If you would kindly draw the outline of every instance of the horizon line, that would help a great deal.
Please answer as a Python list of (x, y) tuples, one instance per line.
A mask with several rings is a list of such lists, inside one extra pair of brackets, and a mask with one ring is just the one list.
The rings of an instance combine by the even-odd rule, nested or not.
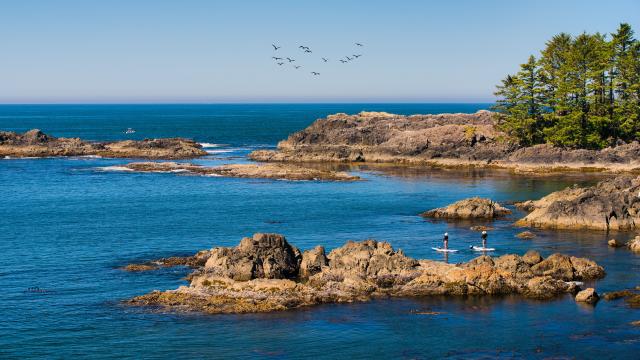
[(334, 101), (318, 102), (314, 101), (306, 102), (261, 102), (256, 102), (22, 102), (8, 103), (0, 102), (0, 106), (43, 105), (288, 105), (297, 104), (301, 105), (324, 104), (386, 104), (453, 104), (493, 104), (496, 102), (482, 101), (355, 101), (351, 102), (343, 101)]

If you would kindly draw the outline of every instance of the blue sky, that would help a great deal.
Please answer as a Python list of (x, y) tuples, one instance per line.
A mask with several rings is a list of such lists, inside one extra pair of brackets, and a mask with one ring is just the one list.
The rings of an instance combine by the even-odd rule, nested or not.
[[(77, 0), (0, 0), (0, 103), (267, 102), (491, 102), (495, 84), (508, 73), (514, 72), (529, 54), (538, 52), (552, 35), (561, 32), (613, 32), (620, 22), (628, 22), (640, 33), (640, 0), (605, 1), (578, 0), (550, 1), (463, 0), (435, 1), (332, 1), (279, 1), (113, 0), (107, 1)], [(293, 57), (303, 67), (297, 70), (287, 64), (279, 67), (270, 57), (275, 54)], [(339, 57), (362, 52), (362, 58), (347, 64), (338, 63)], [(308, 45), (314, 53), (305, 55), (296, 47), (300, 44)], [(274, 53), (270, 43), (278, 43), (283, 48)], [(328, 63), (321, 62), (320, 56), (330, 58)], [(364, 43), (364, 47), (356, 48), (354, 42)], [(320, 76), (311, 76), (310, 71), (321, 72)]]

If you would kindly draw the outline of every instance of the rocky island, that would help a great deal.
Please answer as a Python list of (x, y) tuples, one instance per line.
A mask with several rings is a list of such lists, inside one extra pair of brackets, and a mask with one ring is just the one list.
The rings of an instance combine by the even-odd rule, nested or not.
[(289, 243), (283, 235), (259, 233), (242, 239), (237, 247), (221, 247), (199, 252), (190, 263), (196, 268), (189, 277), (190, 285), (167, 291), (156, 291), (128, 300), (128, 304), (140, 306), (155, 306), (168, 310), (212, 313), (242, 313), (278, 311), (325, 303), (337, 303), (363, 301), (378, 297), (407, 297), (437, 295), (461, 296), (466, 295), (488, 296), (493, 295), (516, 294), (531, 298), (548, 299), (566, 293), (578, 293), (580, 281), (598, 279), (605, 275), (604, 269), (591, 260), (558, 254), (543, 258), (534, 250), (522, 255), (504, 255), (496, 258), (481, 256), (466, 263), (454, 264), (428, 260), (419, 260), (408, 257), (400, 250), (393, 249), (389, 243), (372, 240), (349, 242), (327, 254), (321, 246), (303, 252)]
[(422, 213), (421, 216), (428, 218), (457, 219), (485, 219), (489, 220), (505, 216), (511, 214), (511, 210), (508, 209), (495, 202), (490, 199), (475, 197), (474, 198), (464, 199), (445, 207), (433, 209)]
[(22, 134), (11, 132), (0, 132), (0, 158), (7, 157), (42, 157), (65, 156), (96, 156), (116, 158), (178, 159), (194, 158), (207, 155), (199, 144), (191, 140), (180, 138), (148, 139), (138, 141), (130, 140), (110, 142), (91, 142), (75, 138), (58, 138), (48, 135), (37, 129), (33, 129)]
[(170, 172), (196, 175), (247, 178), (278, 179), (283, 180), (312, 180), (335, 181), (355, 181), (361, 179), (357, 176), (352, 176), (345, 172), (340, 172), (313, 168), (290, 164), (271, 163), (267, 164), (232, 164), (210, 167), (187, 163), (165, 162), (134, 162), (122, 166), (118, 166), (119, 169), (141, 172)]
[(513, 169), (520, 172), (535, 172), (543, 174), (549, 171), (580, 170), (620, 172), (625, 171), (640, 171), (640, 143), (633, 142), (599, 150), (567, 149), (545, 144), (523, 147), (498, 128), (495, 113), (483, 110), (472, 114), (400, 115), (383, 112), (364, 112), (354, 115), (339, 113), (317, 120), (304, 130), (295, 133), (279, 143), (277, 150), (262, 150), (251, 152), (250, 158), (259, 161), (300, 162), (358, 162), (411, 164), (448, 167), (471, 166)]

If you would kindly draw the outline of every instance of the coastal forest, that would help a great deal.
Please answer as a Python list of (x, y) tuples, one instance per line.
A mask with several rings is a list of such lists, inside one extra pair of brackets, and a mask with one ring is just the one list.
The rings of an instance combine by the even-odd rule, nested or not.
[(495, 93), (498, 99), (494, 107), (500, 128), (524, 146), (546, 143), (568, 148), (579, 148), (598, 149), (640, 139), (640, 42), (634, 38), (634, 32), (629, 24), (621, 23), (615, 33), (608, 35), (583, 33), (577, 36), (561, 33), (550, 39), (538, 57), (531, 55), (526, 63), (520, 65), (519, 71), (502, 80)]

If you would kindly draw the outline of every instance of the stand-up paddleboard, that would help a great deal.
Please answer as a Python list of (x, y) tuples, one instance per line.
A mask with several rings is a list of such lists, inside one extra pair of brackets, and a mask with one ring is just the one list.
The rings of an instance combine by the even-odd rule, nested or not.
[(470, 248), (474, 251), (495, 251), (495, 248), (487, 248), (475, 246), (473, 246)]
[(433, 247), (432, 249), (439, 252), (448, 252), (452, 253), (457, 252), (459, 251), (455, 249), (448, 249)]

